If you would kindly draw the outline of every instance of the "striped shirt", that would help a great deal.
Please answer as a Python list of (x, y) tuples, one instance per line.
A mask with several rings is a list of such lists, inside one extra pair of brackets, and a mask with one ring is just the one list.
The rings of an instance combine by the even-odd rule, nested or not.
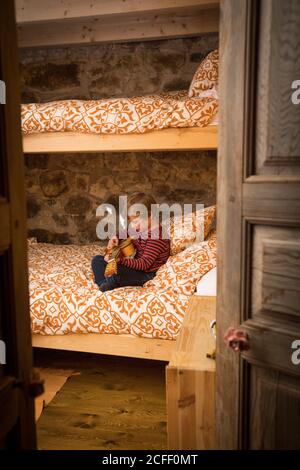
[(134, 258), (121, 258), (118, 262), (130, 268), (147, 272), (153, 272), (158, 270), (167, 260), (170, 255), (170, 239), (162, 239), (162, 228), (160, 225), (158, 228), (140, 233), (137, 239), (133, 240), (136, 250), (136, 254)]

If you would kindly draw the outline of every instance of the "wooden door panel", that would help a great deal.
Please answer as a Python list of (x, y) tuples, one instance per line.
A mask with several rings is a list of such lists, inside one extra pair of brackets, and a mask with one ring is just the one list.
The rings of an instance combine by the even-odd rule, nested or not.
[(253, 238), (251, 250), (252, 254), (251, 287), (251, 317), (254, 318), (259, 315), (264, 315), (268, 317), (276, 317), (284, 321), (285, 319), (299, 321), (300, 317), (300, 228), (292, 228), (288, 227), (284, 228), (255, 225), (253, 231), (252, 239)]
[[(221, 7), (220, 59), (221, 63), (220, 86), (220, 136), (218, 156), (218, 221), (219, 255), (217, 320), (218, 326), (216, 404), (218, 442), (221, 448), (269, 449), (282, 448), (300, 448), (299, 430), (300, 414), (300, 365), (292, 360), (294, 342), (300, 340), (300, 113), (300, 107), (292, 102), (292, 82), (300, 77), (300, 4), (298, 0), (246, 0), (242, 3), (235, 0), (223, 0)], [(223, 336), (229, 326), (242, 329), (250, 337), (250, 349), (239, 356), (225, 347)], [(235, 93), (228, 92), (231, 86)], [(222, 390), (231, 390), (226, 395)]]
[[(252, 401), (251, 399), (248, 433), (249, 431), (249, 448), (256, 449), (295, 449), (299, 446), (300, 436), (299, 418), (300, 410), (300, 398), (299, 381), (293, 377), (285, 375), (276, 371), (256, 367), (251, 370), (250, 382)], [(289, 420), (285, 420), (288, 415)]]
[[(299, 339), (299, 330), (298, 326), (290, 326), (283, 322), (278, 322), (274, 326), (274, 321), (262, 320), (248, 320), (242, 323), (242, 329), (249, 335), (251, 344), (250, 350), (243, 354), (243, 360), (250, 365), (259, 365), (283, 372), (290, 373), (300, 378), (300, 371), (299, 365), (292, 362), (292, 356), (294, 351), (292, 347), (293, 342)], [(246, 382), (244, 387), (247, 387)]]
[(240, 374), (238, 379), (241, 389), (239, 416), (239, 446), (252, 449), (298, 448), (300, 443), (297, 439), (300, 415), (300, 367), (292, 361), (292, 343), (300, 337), (299, 323), (300, 317), (300, 298), (299, 293), (300, 263), (300, 110), (292, 101), (292, 82), (297, 78), (300, 71), (299, 51), (300, 39), (300, 5), (298, 1), (264, 0), (249, 8), (248, 15), (253, 19), (248, 21), (252, 29), (248, 37), (253, 38), (253, 44), (247, 47), (256, 47), (256, 53), (249, 57), (245, 70), (246, 82), (253, 85), (246, 88), (245, 111), (252, 110), (251, 121), (245, 116), (250, 128), (243, 130), (246, 144), (243, 151), (244, 175), (242, 182), (242, 235), (244, 251), (242, 255), (242, 297), (240, 319), (241, 329), (247, 333), (250, 339), (250, 350), (242, 355)]
[(274, 240), (266, 239), (263, 244), (262, 265), (262, 310), (265, 312), (277, 313), (283, 315), (288, 315), (295, 316), (299, 321), (300, 311), (300, 241), (290, 241)]
[(286, 184), (283, 186), (284, 180), (273, 176), (261, 176), (253, 175), (245, 179), (242, 188), (242, 208), (244, 217), (250, 220), (254, 220), (258, 223), (271, 220), (273, 224), (281, 224), (285, 222), (291, 225), (295, 222), (299, 222), (300, 206), (300, 194), (299, 177), (295, 176), (286, 177)]
[(257, 57), (257, 122), (256, 129), (257, 139), (256, 146), (255, 173), (266, 175), (291, 175), (300, 174), (300, 143), (299, 120), (299, 105), (295, 105), (292, 100), (292, 96), (295, 90), (291, 86), (295, 80), (300, 79), (299, 73), (300, 65), (300, 35), (299, 30), (300, 2), (296, 0), (268, 0), (261, 2), (260, 8), (259, 35), (263, 39), (259, 43), (259, 49)]

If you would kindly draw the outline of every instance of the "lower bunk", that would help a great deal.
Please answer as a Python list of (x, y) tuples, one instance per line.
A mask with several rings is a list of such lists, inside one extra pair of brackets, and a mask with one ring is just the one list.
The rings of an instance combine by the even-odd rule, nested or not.
[(168, 449), (185, 450), (189, 449), (210, 450), (215, 448), (215, 360), (211, 357), (215, 347), (215, 340), (210, 326), (216, 315), (216, 297), (193, 295), (190, 299), (186, 314), (178, 336), (176, 340), (164, 340), (143, 338), (131, 335), (85, 334), (73, 334), (57, 336), (51, 336), (33, 335), (33, 343), (34, 347), (122, 356), (164, 361), (166, 362), (166, 389)]
[[(187, 245), (171, 243), (173, 253), (165, 264), (157, 271), (156, 276), (142, 286), (124, 287), (101, 293), (95, 283), (91, 267), (91, 259), (101, 251), (100, 245), (55, 245), (30, 241), (28, 248), (29, 260), (29, 278), (31, 325), (34, 336), (34, 345), (55, 344), (58, 349), (67, 349), (108, 354), (127, 355), (131, 357), (149, 357), (154, 348), (149, 341), (156, 342), (158, 351), (168, 351), (173, 348), (164, 344), (173, 342), (177, 338), (188, 308), (189, 301), (195, 290), (197, 284), (202, 277), (216, 266), (216, 233), (211, 231), (205, 241), (192, 243), (188, 240)], [(162, 352), (157, 359), (169, 359), (169, 353)], [(213, 212), (208, 208), (207, 213)]]
[(168, 430), (170, 448), (184, 449), (214, 448), (214, 361), (205, 357), (214, 347), (214, 340), (210, 332), (210, 321), (215, 318), (215, 301), (208, 297), (195, 295), (195, 289), (216, 266), (216, 231), (210, 231), (204, 242), (172, 244), (174, 250), (166, 264), (159, 269), (155, 277), (141, 287), (126, 287), (107, 292), (100, 292), (94, 282), (91, 267), (91, 258), (101, 251), (98, 245), (75, 246), (70, 244), (65, 246), (37, 243), (32, 239), (29, 244), (29, 279), (31, 316), (34, 347), (160, 360), (166, 362)]

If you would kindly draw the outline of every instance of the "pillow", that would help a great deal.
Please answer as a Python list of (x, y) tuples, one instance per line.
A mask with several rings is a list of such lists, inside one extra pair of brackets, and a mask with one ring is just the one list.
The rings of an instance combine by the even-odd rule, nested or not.
[(175, 256), (170, 256), (166, 264), (160, 267), (155, 277), (143, 285), (146, 287), (153, 287), (164, 290), (171, 290), (177, 294), (186, 295), (192, 295), (195, 291), (196, 286), (201, 277), (216, 266), (216, 235), (214, 230), (210, 235), (208, 240), (203, 242), (195, 243), (190, 246)]
[(166, 230), (170, 240), (170, 254), (174, 255), (182, 251), (196, 241), (201, 241), (205, 240), (211, 229), (215, 216), (216, 210), (216, 206), (211, 206), (207, 208), (192, 212), (184, 217), (180, 216), (174, 217), (164, 222), (163, 226), (167, 227)]
[(200, 280), (197, 286), (196, 295), (203, 296), (216, 296), (217, 288), (217, 268), (215, 267), (205, 274)]
[(28, 238), (27, 239), (27, 244), (30, 245), (37, 243), (37, 238), (35, 237), (30, 237)]
[(213, 93), (217, 93), (218, 78), (219, 72), (218, 74), (219, 55), (217, 49), (208, 54), (205, 58), (201, 63), (195, 73), (189, 89), (189, 97), (196, 97), (201, 98), (207, 96), (207, 91), (215, 89)]

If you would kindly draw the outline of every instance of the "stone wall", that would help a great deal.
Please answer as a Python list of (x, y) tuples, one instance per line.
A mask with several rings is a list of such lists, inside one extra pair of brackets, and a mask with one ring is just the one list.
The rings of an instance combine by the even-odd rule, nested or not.
[(193, 75), (198, 65), (207, 53), (218, 46), (218, 34), (208, 34), (196, 38), (150, 41), (135, 43), (74, 46), (70, 47), (34, 49), (20, 49), (20, 64), (22, 87), (22, 99), (23, 103), (34, 102), (42, 102), (59, 99), (98, 99), (106, 97), (117, 97), (184, 89), (188, 88)]
[(96, 240), (95, 228), (97, 223), (96, 208), (101, 202), (113, 202), (118, 195), (138, 191), (151, 192), (159, 202), (185, 202), (189, 203), (203, 202), (207, 205), (215, 203), (216, 183), (216, 158), (212, 152), (164, 152), (158, 153), (94, 154), (34, 155), (25, 156), (28, 202), (28, 223), (30, 236), (37, 236), (39, 240), (57, 243), (83, 243)]
[[(102, 202), (114, 200), (118, 195), (138, 190), (152, 193), (159, 202), (202, 202), (206, 205), (215, 203), (216, 185), (216, 152), (188, 152), (89, 154), (61, 154), (25, 155), (26, 186), (28, 199), (28, 227), (30, 236), (37, 236), (40, 241), (59, 243), (86, 243), (96, 240), (96, 207)], [(191, 39), (178, 39), (137, 43), (81, 46), (65, 48), (32, 49), (20, 50), (20, 61), (23, 102), (43, 102), (51, 100), (76, 98), (83, 99), (95, 99), (112, 96), (128, 96), (180, 89), (187, 89), (199, 62), (211, 50), (217, 47), (218, 35), (211, 34)]]

